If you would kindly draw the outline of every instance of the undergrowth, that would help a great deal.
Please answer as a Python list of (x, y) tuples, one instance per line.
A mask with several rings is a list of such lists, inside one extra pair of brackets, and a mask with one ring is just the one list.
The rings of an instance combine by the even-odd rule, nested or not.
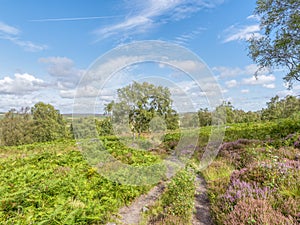
[[(96, 169), (89, 166), (73, 142), (60, 142), (28, 145), (15, 147), (4, 147), (0, 149), (0, 224), (104, 224), (112, 214), (117, 212), (120, 207), (131, 202), (136, 197), (149, 190), (151, 186), (129, 186), (120, 184), (109, 180), (99, 174)], [(137, 158), (137, 163), (141, 160)]]

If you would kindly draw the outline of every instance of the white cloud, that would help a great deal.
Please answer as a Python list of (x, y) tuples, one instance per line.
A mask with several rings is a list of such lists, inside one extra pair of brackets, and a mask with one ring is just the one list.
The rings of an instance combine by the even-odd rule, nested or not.
[(225, 35), (223, 42), (224, 43), (235, 41), (248, 40), (252, 37), (259, 37), (263, 36), (259, 33), (260, 29), (259, 24), (256, 24), (252, 25), (248, 25), (240, 27), (238, 27), (234, 25), (231, 26), (224, 31)]
[(233, 77), (240, 75), (244, 73), (244, 70), (241, 69), (236, 67), (236, 68), (225, 67), (221, 66), (222, 67), (216, 67), (212, 68), (213, 71), (217, 73), (220, 78)]
[(223, 93), (223, 94), (228, 92), (228, 89), (221, 89), (221, 93)]
[(181, 35), (177, 37), (176, 37), (174, 42), (181, 45), (185, 45), (190, 41), (194, 39), (201, 33), (205, 30), (206, 30), (206, 28), (200, 27), (196, 29), (189, 33), (186, 33)]
[(46, 83), (42, 80), (31, 75), (26, 73), (22, 74), (16, 73), (13, 78), (8, 77), (4, 77), (0, 82), (0, 93), (3, 94), (21, 95), (28, 94), (32, 93), (32, 92), (40, 90), (46, 86)]
[(74, 74), (74, 67), (73, 69), (74, 64), (72, 60), (66, 57), (50, 57), (46, 58), (41, 58), (40, 57), (39, 62), (44, 63), (49, 65), (48, 68), (48, 72), (51, 76), (60, 77), (69, 76), (73, 74)]
[(73, 99), (74, 97), (79, 98), (88, 98), (95, 99), (96, 97), (101, 100), (113, 100), (116, 95), (116, 90), (111, 89), (106, 87), (100, 90), (101, 89), (90, 85), (86, 85), (79, 88), (66, 90), (62, 90), (60, 91), (60, 95), (62, 98), (66, 98)]
[[(216, 74), (219, 78), (223, 78), (234, 77), (238, 76), (251, 75), (251, 76), (255, 74), (258, 68), (256, 64), (251, 64), (244, 67), (245, 68), (233, 67), (235, 68), (221, 66), (212, 68), (212, 69)], [(265, 69), (260, 70), (257, 75), (263, 75), (267, 73), (269, 73), (269, 69), (265, 68)]]
[(274, 83), (270, 84), (263, 84), (263, 87), (270, 89), (274, 89), (276, 87)]
[(290, 90), (283, 90), (278, 92), (277, 91), (277, 95), (281, 98), (285, 97), (289, 95), (295, 95), (294, 91)]
[(88, 20), (105, 19), (109, 19), (119, 17), (121, 16), (95, 16), (93, 17), (69, 17), (65, 18), (67, 17), (61, 18), (54, 18), (38, 19), (30, 20), (30, 22), (56, 22), (67, 21), (71, 21)]
[(225, 83), (228, 88), (232, 88), (237, 86), (237, 81), (235, 80), (231, 80), (226, 82)]
[(294, 85), (292, 89), (288, 90), (287, 89), (285, 90), (280, 91), (276, 93), (278, 96), (282, 98), (288, 95), (296, 96), (300, 96), (300, 85)]
[(49, 57), (47, 58), (40, 58), (39, 61), (40, 63), (44, 63), (48, 65), (47, 70), (49, 74), (57, 79), (57, 85), (59, 89), (74, 88), (77, 84), (82, 75), (85, 73), (85, 70), (79, 69), (76, 68), (73, 61), (70, 59), (66, 57)]
[(36, 52), (44, 50), (45, 50), (49, 47), (46, 45), (36, 44), (30, 41), (26, 41), (20, 40), (17, 38), (8, 37), (4, 39), (6, 39), (9, 40), (15, 44), (23, 48), (25, 51)]
[(0, 33), (2, 33), (10, 35), (17, 35), (21, 32), (18, 29), (12, 26), (6, 24), (0, 21)]
[(294, 87), (293, 85), (293, 90), (300, 90), (300, 85), (295, 85)]
[[(148, 0), (142, 1), (137, 0), (133, 1), (127, 1), (127, 7), (134, 13), (126, 18), (121, 22), (98, 29), (93, 32), (101, 39), (109, 37), (113, 35), (119, 35), (126, 36), (130, 35), (143, 33), (148, 32), (150, 28), (154, 27), (167, 22), (177, 20), (181, 20), (192, 15), (193, 13), (198, 11), (203, 8), (210, 8), (222, 3), (223, 3), (223, 0), (168, 0), (162, 0), (158, 1), (154, 0)], [(157, 20), (157, 16), (158, 17), (162, 15), (164, 15), (164, 19)]]
[(241, 93), (249, 93), (249, 89), (243, 89), (242, 88)]
[(259, 75), (261, 76), (257, 76), (257, 78), (253, 76), (254, 77), (248, 78), (243, 79), (243, 84), (250, 85), (266, 85), (275, 81), (276, 79), (274, 75)]
[(182, 61), (176, 60), (178, 61), (171, 61), (168, 63), (172, 66), (174, 66), (186, 72), (196, 71), (200, 71), (206, 68), (204, 64), (199, 65), (199, 62), (198, 62), (191, 60), (180, 60)]
[(22, 47), (25, 51), (35, 52), (44, 50), (48, 48), (48, 46), (34, 43), (33, 42), (20, 39), (19, 34), (22, 32), (16, 28), (12, 26), (6, 24), (0, 21), (0, 39), (7, 40), (13, 43), (18, 46)]
[(260, 17), (257, 15), (253, 15), (253, 14), (247, 17), (248, 20), (253, 20), (260, 21)]

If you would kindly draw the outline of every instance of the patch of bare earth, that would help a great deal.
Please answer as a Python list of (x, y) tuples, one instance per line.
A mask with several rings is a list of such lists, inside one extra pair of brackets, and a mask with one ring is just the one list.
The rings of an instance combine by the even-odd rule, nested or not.
[(213, 225), (213, 223), (210, 214), (210, 203), (207, 194), (206, 183), (203, 177), (198, 175), (196, 177), (195, 183), (196, 187), (195, 202), (195, 211), (192, 220), (192, 224), (195, 225)]
[(129, 206), (122, 207), (119, 211), (117, 221), (116, 223), (109, 223), (106, 225), (112, 225), (116, 224), (121, 225), (137, 225), (140, 223), (141, 219), (141, 213), (148, 208), (152, 206), (162, 193), (163, 192), (165, 188), (165, 184), (164, 183), (160, 183), (160, 184), (151, 189), (147, 194), (142, 195), (139, 197)]

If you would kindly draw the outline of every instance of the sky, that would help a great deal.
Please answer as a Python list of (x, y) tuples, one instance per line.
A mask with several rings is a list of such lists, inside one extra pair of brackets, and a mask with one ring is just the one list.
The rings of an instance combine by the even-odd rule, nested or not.
[[(71, 113), (77, 98), (83, 98), (85, 102), (90, 102), (94, 106), (84, 112), (98, 110), (101, 114), (104, 105), (116, 97), (116, 90), (134, 81), (151, 81), (168, 86), (173, 94), (178, 107), (186, 101), (180, 98), (180, 92), (191, 102), (193, 107), (184, 109), (188, 112), (207, 107), (209, 108), (208, 93), (203, 92), (207, 87), (201, 87), (202, 92), (195, 88), (195, 81), (180, 69), (193, 67), (193, 62), (188, 60), (175, 62), (175, 67), (158, 62), (139, 62), (117, 71), (111, 76), (103, 72), (100, 82), (86, 84), (82, 82), (103, 56), (121, 46), (148, 40), (164, 42), (180, 46), (198, 56), (211, 72), (222, 94), (222, 100), (230, 101), (236, 109), (258, 110), (266, 106), (266, 102), (276, 95), (282, 96), (299, 94), (300, 84), (295, 84), (292, 90), (288, 90), (283, 80), (284, 71), (279, 69), (274, 71), (266, 70), (259, 73), (257, 79), (253, 76), (257, 68), (247, 54), (247, 40), (253, 35), (258, 37), (262, 35), (259, 26), (259, 18), (253, 15), (255, 0), (92, 0), (50, 0), (46, 1), (26, 0), (0, 0), (0, 111), (5, 112), (12, 108), (19, 109), (24, 106), (31, 106), (40, 101), (52, 104), (63, 113)], [(119, 57), (112, 60), (121, 64), (126, 62), (126, 57)]]

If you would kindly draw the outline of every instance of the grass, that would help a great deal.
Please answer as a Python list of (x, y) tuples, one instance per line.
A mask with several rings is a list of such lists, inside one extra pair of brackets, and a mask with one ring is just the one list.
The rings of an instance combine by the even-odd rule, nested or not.
[(102, 224), (106, 222), (111, 215), (117, 212), (119, 208), (125, 204), (129, 204), (134, 198), (149, 190), (150, 186), (131, 186), (123, 185), (113, 182), (98, 174), (96, 170), (88, 165), (86, 161), (76, 147), (74, 142), (54, 142), (56, 143), (35, 144), (9, 148), (5, 147), (0, 149), (0, 163), (1, 167), (0, 176), (0, 224)]
[[(226, 145), (229, 149), (222, 148), (220, 157), (211, 164), (207, 169), (202, 172), (208, 184), (208, 193), (211, 204), (211, 209), (215, 224), (239, 224), (247, 220), (243, 217), (259, 218), (255, 220), (251, 220), (251, 224), (263, 224), (267, 223), (278, 224), (298, 224), (300, 220), (300, 186), (299, 182), (300, 178), (300, 162), (295, 159), (300, 150), (290, 147), (283, 146), (279, 148), (269, 147), (254, 146), (249, 147), (245, 146), (241, 148), (234, 148), (234, 145), (231, 143)], [(243, 166), (238, 162), (234, 162), (241, 157), (238, 157), (234, 160), (232, 158), (232, 151), (235, 155), (245, 156), (246, 153), (247, 158), (243, 158)], [(250, 203), (259, 205), (257, 211), (251, 209)], [(260, 215), (264, 209), (268, 209), (263, 218)], [(222, 151), (228, 152), (224, 155)], [(274, 220), (275, 216), (279, 220)], [(242, 213), (247, 211), (249, 213)]]
[[(97, 166), (100, 160), (97, 155), (101, 150), (97, 149), (97, 145), (88, 145), (91, 149), (86, 149), (90, 155), (86, 155), (79, 151), (74, 141), (57, 142), (10, 147), (0, 147), (0, 224), (105, 224), (111, 216), (118, 212), (119, 208), (131, 202), (135, 198), (148, 191), (157, 180), (150, 181), (150, 185), (137, 186), (121, 185), (117, 180), (113, 181), (105, 178), (104, 174), (100, 175)], [(224, 221), (242, 221), (238, 213), (246, 209), (249, 202), (268, 208), (270, 215), (290, 221), (299, 222), (300, 203), (299, 182), (300, 178), (299, 163), (295, 159), (300, 153), (299, 148), (293, 147), (299, 136), (296, 132), (300, 121), (282, 120), (276, 123), (230, 125), (224, 139), (231, 142), (221, 149), (220, 154), (211, 165), (201, 172), (207, 182), (212, 214), (216, 224), (224, 224)], [(146, 214), (145, 224), (150, 221), (154, 224), (189, 224), (192, 216), (195, 189), (193, 173), (188, 169), (184, 169), (174, 176), (167, 186), (166, 190), (156, 204)], [(183, 134), (173, 132), (165, 136), (163, 147), (167, 149), (161, 153), (132, 149), (125, 143), (119, 142), (114, 136), (101, 138), (105, 151), (122, 163), (135, 168), (150, 168), (154, 165), (160, 167), (158, 178), (166, 179), (163, 175), (165, 171), (162, 160), (166, 155), (172, 153), (182, 134), (193, 138), (198, 131), (183, 131)], [(211, 130), (208, 126), (200, 129), (197, 151), (194, 155), (193, 161), (200, 156), (207, 141)], [(125, 169), (118, 171), (124, 182), (130, 178), (142, 183), (148, 179)], [(231, 200), (225, 196), (229, 189), (234, 193), (245, 190), (236, 189), (243, 185), (249, 189), (242, 198)], [(257, 199), (264, 187), (270, 189), (272, 194), (266, 199)], [(243, 140), (238, 139), (246, 137), (254, 138), (260, 140), (254, 144)], [(147, 149), (149, 144), (141, 139), (137, 145)], [(249, 210), (249, 216), (256, 218), (255, 211)], [(285, 138), (288, 133), (292, 133), (291, 138)], [(249, 220), (253, 225), (256, 220)], [(258, 217), (262, 222), (265, 218)]]
[(211, 165), (209, 167), (202, 171), (202, 175), (204, 176), (205, 180), (210, 181), (215, 181), (219, 179), (229, 179), (232, 172), (233, 172), (234, 168), (231, 164), (229, 164), (226, 160), (218, 158), (217, 160), (213, 161)]
[(143, 220), (142, 224), (165, 225), (171, 224), (176, 225), (187, 224), (185, 225), (191, 224), (192, 215), (194, 207), (194, 203), (195, 185), (194, 187), (195, 178), (194, 173), (187, 168), (177, 171), (177, 174), (171, 179), (166, 188), (164, 192), (154, 206), (151, 207), (143, 216)]

